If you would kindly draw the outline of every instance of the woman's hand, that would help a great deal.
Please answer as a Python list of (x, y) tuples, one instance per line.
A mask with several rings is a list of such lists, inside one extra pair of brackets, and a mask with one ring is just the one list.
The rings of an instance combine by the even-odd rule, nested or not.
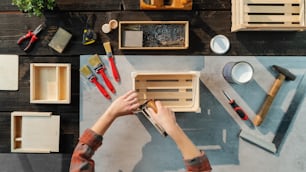
[(162, 106), (161, 102), (159, 101), (155, 101), (155, 102), (157, 109), (157, 113), (156, 113), (152, 110), (154, 109), (148, 108), (150, 112), (151, 116), (155, 122), (156, 121), (161, 127), (163, 127), (168, 134), (171, 134), (171, 131), (175, 129), (177, 126), (176, 119), (174, 114), (169, 108)]
[(112, 115), (114, 118), (125, 115), (132, 114), (140, 105), (137, 98), (138, 94), (135, 91), (131, 90), (126, 93), (118, 98), (111, 104), (106, 113)]
[(177, 145), (181, 152), (185, 160), (186, 159), (193, 159), (197, 157), (201, 156), (201, 153), (196, 147), (193, 143), (188, 137), (177, 123), (176, 120), (174, 113), (169, 109), (161, 105), (161, 102), (157, 101), (155, 102), (157, 109), (157, 113), (154, 112), (153, 109), (149, 108), (150, 113), (152, 118), (160, 125), (161, 125)]
[(94, 132), (100, 135), (104, 135), (104, 134), (109, 127), (116, 118), (125, 115), (132, 114), (139, 106), (139, 104), (136, 92), (131, 90), (122, 96), (121, 96), (114, 101), (106, 111), (96, 122), (91, 128)]

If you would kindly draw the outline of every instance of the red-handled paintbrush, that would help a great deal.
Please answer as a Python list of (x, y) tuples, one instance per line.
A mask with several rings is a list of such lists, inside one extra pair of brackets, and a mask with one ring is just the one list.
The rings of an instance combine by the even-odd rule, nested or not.
[(105, 73), (105, 70), (106, 68), (103, 62), (102, 62), (97, 54), (96, 54), (91, 57), (90, 57), (88, 61), (90, 65), (94, 68), (95, 72), (101, 75), (107, 86), (111, 91), (113, 93), (117, 92), (116, 91), (114, 87), (110, 81)]
[(120, 77), (114, 61), (114, 59), (111, 48), (110, 42), (107, 42), (103, 43), (104, 48), (107, 56), (109, 60), (111, 68), (112, 68), (112, 72), (114, 77), (117, 82), (120, 82)]
[(89, 66), (85, 65), (80, 69), (80, 71), (85, 78), (87, 78), (90, 82), (94, 83), (99, 90), (107, 99), (111, 99), (111, 98), (107, 92), (104, 88), (97, 80), (97, 78), (91, 71), (88, 67)]

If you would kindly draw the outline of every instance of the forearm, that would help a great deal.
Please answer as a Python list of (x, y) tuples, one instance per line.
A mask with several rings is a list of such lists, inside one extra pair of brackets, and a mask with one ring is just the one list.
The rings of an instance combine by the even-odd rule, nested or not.
[(184, 159), (191, 159), (197, 157), (198, 157), (202, 154), (201, 153), (196, 147), (193, 143), (184, 132), (177, 124), (176, 126), (171, 128), (172, 129), (167, 132), (177, 145)]
[(91, 128), (91, 130), (98, 134), (99, 135), (103, 136), (104, 134), (110, 126), (115, 119), (115, 115), (110, 111), (112, 110), (107, 110), (96, 122)]
[(108, 109), (96, 122), (91, 128), (92, 129), (87, 129), (81, 136), (72, 156), (70, 167), (70, 172), (80, 172), (84, 171), (89, 172), (93, 172), (94, 170), (94, 162), (92, 158), (95, 152), (102, 143), (102, 137), (106, 131), (110, 126), (115, 119), (116, 117), (114, 113), (110, 110)]
[(176, 125), (170, 128), (168, 132), (168, 133), (177, 145), (183, 157), (187, 172), (210, 172), (212, 168), (211, 169), (210, 163), (207, 157), (204, 152), (205, 151), (200, 151), (193, 143), (180, 127), (176, 124)]

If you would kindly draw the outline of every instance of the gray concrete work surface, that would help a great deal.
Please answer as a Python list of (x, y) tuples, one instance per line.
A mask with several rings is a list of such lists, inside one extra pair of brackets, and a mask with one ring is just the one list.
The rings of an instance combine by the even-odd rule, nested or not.
[[(220, 56), (125, 56), (115, 56), (116, 62), (121, 78), (121, 83), (116, 83), (113, 77), (106, 57), (100, 55), (107, 67), (107, 74), (116, 88), (117, 94), (111, 94), (112, 101), (132, 88), (132, 79), (131, 72), (171, 72), (200, 71), (200, 101), (201, 113), (176, 113), (178, 123), (199, 149), (203, 149), (208, 156), (214, 172), (225, 172), (229, 171), (242, 172), (285, 172), (289, 171), (302, 172), (306, 171), (306, 137), (305, 133), (306, 128), (303, 124), (306, 120), (306, 103), (304, 99), (292, 121), (288, 131), (278, 152), (274, 155), (238, 137), (241, 129), (265, 140), (271, 142), (275, 134), (277, 127), (288, 107), (299, 83), (306, 70), (306, 57), (286, 57)], [(168, 172), (185, 171), (181, 155), (171, 138), (163, 138), (155, 129), (142, 115), (138, 115), (122, 117), (115, 121), (104, 136), (103, 146), (93, 155), (96, 163), (96, 171), (103, 172)], [(297, 76), (296, 81), (285, 81), (275, 99), (268, 115), (261, 127), (252, 127), (249, 122), (242, 121), (230, 106), (221, 90), (225, 90), (248, 114), (250, 119), (254, 118), (264, 100), (267, 93), (278, 74), (271, 69), (271, 65), (278, 65), (288, 69)], [(92, 125), (112, 102), (103, 97), (95, 86), (80, 75), (80, 133)], [(253, 80), (243, 85), (233, 84), (226, 81), (221, 73), (225, 63), (238, 61), (245, 61), (250, 63), (254, 69)], [(80, 59), (80, 66), (87, 64), (90, 55), (83, 55)], [(98, 75), (98, 81), (103, 84), (102, 79)]]

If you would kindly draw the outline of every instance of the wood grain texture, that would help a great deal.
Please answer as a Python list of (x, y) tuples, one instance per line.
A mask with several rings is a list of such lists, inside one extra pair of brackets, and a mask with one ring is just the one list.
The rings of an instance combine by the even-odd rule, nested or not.
[[(44, 18), (29, 17), (25, 14), (21, 13), (17, 14), (0, 14), (0, 20), (5, 21), (0, 24), (1, 29), (0, 34), (1, 43), (0, 45), (1, 53), (17, 54), (22, 55), (26, 55), (16, 43), (17, 39), (26, 32), (28, 28), (34, 28), (42, 22), (46, 22), (47, 28), (40, 33), (38, 42), (35, 43), (33, 50), (28, 53), (29, 55), (66, 55), (93, 54), (91, 53), (105, 54), (104, 49), (101, 48), (102, 42), (111, 41), (114, 54), (124, 54), (128, 55), (137, 54), (160, 55), (171, 55), (175, 54), (186, 55), (215, 55), (210, 49), (209, 45), (211, 38), (217, 34), (222, 34), (228, 37), (232, 46), (226, 55), (306, 55), (306, 49), (304, 48), (306, 32), (249, 32), (230, 33), (231, 23), (231, 11), (191, 11), (182, 13), (178, 11), (166, 11), (162, 13), (151, 11), (145, 12), (125, 11), (116, 11), (114, 12), (95, 12), (97, 19), (94, 29), (99, 34), (97, 42), (89, 46), (82, 45), (82, 31), (85, 24), (82, 17), (91, 13), (64, 12), (56, 13), (47, 13)], [(118, 30), (115, 30), (108, 34), (103, 34), (100, 27), (105, 23), (112, 19), (123, 20), (188, 20), (190, 25), (189, 41), (190, 47), (186, 50), (153, 51), (131, 50), (120, 51), (118, 48)], [(47, 45), (56, 31), (58, 27), (63, 27), (73, 35), (72, 39), (62, 54), (56, 52)]]
[[(56, 10), (67, 11), (129, 11), (140, 10), (139, 3), (140, 5), (140, 0), (113, 0), (109, 1), (105, 0), (89, 0), (85, 1), (73, 0), (56, 0)], [(193, 7), (192, 5), (193, 10), (230, 10), (231, 6), (231, 0), (193, 0)], [(17, 7), (11, 4), (11, 0), (2, 0), (0, 4), (0, 11), (18, 11)]]
[(1, 153), (6, 152), (10, 152), (10, 131), (11, 125), (10, 116), (11, 116), (10, 112), (0, 112), (0, 144), (0, 151)]
[(36, 104), (42, 103), (51, 104), (69, 104), (71, 99), (70, 100), (71, 90), (70, 92), (71, 84), (70, 86), (71, 80), (71, 65), (67, 63), (66, 64), (60, 63), (30, 63), (30, 102)]
[(18, 10), (17, 6), (12, 5), (12, 0), (1, 0), (0, 7), (0, 11), (14, 11)]
[[(215, 55), (210, 49), (209, 44), (212, 37), (217, 34), (222, 34), (228, 37), (232, 46), (226, 55), (240, 56), (255, 55), (279, 55), (283, 56), (298, 55), (305, 55), (306, 32), (245, 32), (231, 33), (231, 0), (193, 0), (193, 11), (154, 11), (139, 11), (139, 0), (91, 0), (87, 1), (69, 0), (57, 0), (57, 8), (53, 11), (46, 11), (44, 17), (30, 17), (25, 13), (21, 13), (16, 6), (11, 5), (11, 0), (2, 0), (0, 4), (0, 54), (16, 54), (20, 55), (19, 80), (19, 91), (0, 91), (0, 157), (10, 163), (1, 167), (3, 171), (20, 171), (20, 169), (27, 171), (33, 171), (33, 167), (39, 171), (68, 171), (71, 154), (78, 140), (79, 132), (79, 55), (88, 54), (105, 54), (104, 50), (102, 46), (102, 42), (111, 41), (114, 55), (120, 54), (131, 55), (139, 54), (154, 55)], [(118, 30), (115, 30), (108, 34), (103, 34), (101, 30), (102, 25), (112, 19), (123, 20), (188, 20), (190, 24), (190, 47), (186, 50), (145, 51), (137, 50), (132, 50), (120, 51), (118, 48)], [(60, 123), (60, 154), (41, 155), (7, 154), (2, 154), (10, 151), (10, 117), (10, 113), (17, 110), (34, 111), (49, 111), (55, 114), (60, 114), (61, 118)], [(71, 82), (71, 103), (67, 105), (37, 105), (29, 103), (30, 91), (30, 80), (29, 63), (41, 63), (47, 62), (54, 63), (72, 63)], [(25, 34), (29, 29), (33, 29), (42, 23), (45, 23), (47, 27), (38, 35), (39, 39), (29, 53), (25, 53), (16, 43), (19, 37)], [(74, 35), (62, 55), (47, 46), (58, 27), (62, 27)], [(83, 29), (85, 26), (85, 15), (94, 13), (97, 17), (94, 29), (98, 34), (98, 39), (95, 44), (88, 46), (83, 46), (81, 42)], [(18, 165), (10, 166), (12, 161), (20, 161), (22, 166)]]
[(11, 152), (32, 153), (42, 153), (59, 152), (59, 134), (60, 115), (53, 115), (49, 112), (25, 112), (15, 111), (11, 113)]
[(138, 94), (139, 103), (141, 104), (147, 100), (153, 99), (161, 101), (163, 105), (169, 107), (172, 111), (177, 112), (200, 112), (199, 101), (199, 73), (195, 72), (190, 72), (162, 73), (138, 73), (136, 72), (132, 74), (133, 76), (133, 88)]
[[(60, 143), (60, 152), (69, 152), (71, 153), (77, 141), (79, 133), (79, 56), (59, 57), (38, 57), (20, 56), (19, 79), (19, 91), (0, 91), (0, 105), (1, 103), (0, 112), (0, 121), (1, 125), (0, 132), (0, 144), (1, 142), (0, 151), (1, 153), (6, 152), (10, 152), (10, 142), (9, 144), (10, 136), (10, 112), (15, 111), (32, 111), (43, 112), (48, 111), (54, 114), (60, 114), (61, 118)], [(40, 104), (30, 104), (30, 63), (34, 63), (52, 62), (53, 63), (71, 63), (71, 103), (63, 105), (47, 104), (42, 105)]]
[(241, 31), (249, 31), (253, 30), (258, 31), (273, 31), (277, 30), (284, 31), (301, 31), (305, 30), (304, 7), (304, 1), (284, 1), (280, 0), (276, 1), (266, 1), (236, 0), (232, 0), (232, 32)]

